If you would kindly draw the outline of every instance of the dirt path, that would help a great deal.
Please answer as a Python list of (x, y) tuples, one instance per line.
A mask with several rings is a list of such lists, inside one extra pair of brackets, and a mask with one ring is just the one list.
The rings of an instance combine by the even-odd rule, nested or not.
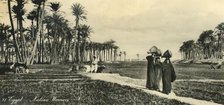
[[(135, 79), (127, 77), (121, 76), (118, 74), (99, 73), (80, 73), (83, 75), (89, 77), (94, 80), (101, 80), (103, 81), (117, 83), (123, 85), (129, 86), (135, 88), (140, 89), (150, 94), (156, 95), (161, 97), (171, 99), (175, 99), (182, 102), (188, 103), (194, 105), (219, 105), (219, 104), (207, 101), (195, 99), (188, 97), (183, 97), (177, 96), (173, 93), (168, 95), (155, 91), (146, 89), (145, 86), (145, 80), (139, 79)], [(212, 81), (210, 80), (204, 80), (207, 81)], [(181, 80), (179, 81), (183, 81), (185, 80)], [(187, 81), (186, 79), (185, 81)], [(194, 81), (196, 81), (195, 79)]]

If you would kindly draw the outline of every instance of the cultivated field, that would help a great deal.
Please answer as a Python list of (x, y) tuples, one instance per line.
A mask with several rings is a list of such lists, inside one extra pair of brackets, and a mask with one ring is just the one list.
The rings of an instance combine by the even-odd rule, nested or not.
[[(209, 69), (209, 65), (197, 64), (174, 64), (175, 70), (177, 75), (177, 79), (173, 84), (173, 91), (179, 96), (193, 97), (193, 98), (211, 101), (218, 103), (224, 104), (224, 69), (215, 70), (211, 70)], [(120, 62), (122, 63), (112, 64), (106, 64), (108, 68), (103, 72), (118, 73), (121, 75), (139, 79), (145, 79), (147, 70), (146, 71), (147, 63), (145, 62)]]
[(127, 86), (122, 86), (118, 84), (105, 82), (101, 81), (91, 80), (76, 73), (68, 72), (68, 66), (56, 65), (48, 66), (50, 65), (37, 65), (30, 67), (34, 69), (40, 68), (38, 69), (43, 69), (43, 71), (35, 73), (15, 75), (11, 74), (5, 75), (0, 75), (0, 105), (10, 105), (14, 104), (21, 105), (63, 105), (67, 104), (72, 105), (93, 105), (98, 104), (103, 105), (112, 104), (116, 104), (116, 105), (120, 104), (133, 105), (131, 104), (143, 105), (147, 104), (151, 105), (172, 104), (172, 105), (177, 104), (186, 104), (175, 100), (170, 100), (166, 99), (156, 96), (148, 94), (139, 89), (131, 88)]
[[(68, 66), (58, 65), (35, 65), (30, 67), (32, 69), (42, 69), (42, 71), (35, 73), (15, 75), (11, 74), (5, 75), (0, 75), (0, 100), (0, 104), (6, 105), (15, 103), (25, 105), (29, 103), (29, 105), (48, 104), (77, 104), (81, 105), (86, 104), (152, 104), (185, 104), (179, 102), (175, 100), (171, 100), (165, 99), (152, 95), (146, 93), (138, 89), (134, 89), (127, 86), (122, 86), (118, 84), (110, 83), (101, 81), (91, 80), (88, 78), (75, 73), (68, 72)], [(208, 69), (210, 65), (200, 65), (174, 64), (177, 76), (177, 80), (173, 84), (173, 89), (176, 95), (180, 96), (193, 97), (193, 98), (211, 101), (218, 103), (224, 104), (224, 69), (216, 70), (212, 70)], [(124, 76), (127, 76), (133, 78), (142, 79), (146, 79), (146, 62), (122, 62), (118, 63), (109, 63), (105, 64), (108, 68), (102, 72), (118, 73)]]

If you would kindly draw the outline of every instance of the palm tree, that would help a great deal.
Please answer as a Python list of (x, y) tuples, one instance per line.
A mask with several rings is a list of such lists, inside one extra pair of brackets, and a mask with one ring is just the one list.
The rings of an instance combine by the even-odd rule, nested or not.
[(16, 61), (19, 62), (21, 61), (21, 57), (20, 52), (19, 50), (17, 41), (15, 35), (14, 26), (12, 17), (11, 6), (11, 0), (8, 0), (8, 9), (10, 22), (12, 30), (11, 31), (13, 37), (13, 41), (15, 46), (16, 56)]
[[(36, 51), (37, 47), (38, 37), (39, 39), (41, 32), (40, 34), (43, 25), (42, 26), (42, 22), (44, 17), (45, 1), (46, 0), (32, 0), (33, 3), (34, 1), (39, 5), (37, 6), (41, 8), (38, 9), (38, 20), (41, 20), (36, 23), (38, 23), (37, 28), (37, 33), (35, 43), (33, 49), (31, 53), (31, 55), (27, 62), (27, 64), (33, 64), (35, 51)], [(42, 4), (42, 9), (41, 7)]]
[(54, 33), (53, 37), (54, 39), (53, 44), (52, 48), (53, 47), (52, 51), (52, 55), (51, 58), (53, 58), (51, 63), (57, 63), (55, 62), (59, 59), (58, 57), (57, 50), (58, 44), (57, 44), (59, 40), (58, 29), (59, 25), (58, 22), (59, 24), (61, 20), (62, 22), (62, 17), (58, 14), (57, 13), (59, 10), (61, 6), (59, 2), (50, 2), (50, 6), (52, 13), (53, 11), (53, 17), (52, 15), (54, 22), (53, 20), (54, 24)]
[(194, 47), (194, 40), (189, 40), (185, 42), (184, 41), (183, 45), (185, 48), (186, 59), (191, 59), (192, 58), (192, 54)]
[(213, 31), (211, 30), (205, 30), (207, 31), (203, 31), (200, 35), (198, 39), (198, 43), (203, 47), (204, 56), (205, 54), (207, 59), (210, 55), (210, 45), (213, 39), (212, 35), (213, 33)]
[[(72, 12), (75, 17), (76, 17), (75, 22), (75, 31), (77, 30), (79, 23), (80, 20), (85, 20), (86, 18), (86, 13), (85, 9), (81, 4), (77, 3), (75, 4), (73, 4), (72, 7)], [(78, 40), (76, 50), (77, 48), (76, 53), (76, 61), (79, 65), (80, 61), (80, 41), (81, 39), (79, 34), (78, 36)], [(76, 32), (75, 33), (75, 35), (77, 35)]]
[(80, 51), (81, 61), (82, 63), (84, 60), (84, 56), (86, 52), (85, 53), (86, 43), (87, 38), (89, 38), (89, 36), (92, 31), (93, 30), (89, 27), (91, 26), (85, 25), (79, 25), (77, 31), (78, 29), (78, 35), (79, 35), (81, 39), (83, 44), (82, 43), (83, 47), (82, 45), (82, 51)]
[(71, 42), (73, 37), (72, 30), (71, 28), (67, 27), (67, 34), (66, 38), (67, 44), (67, 48), (65, 53), (64, 62), (68, 62), (69, 60), (71, 48)]
[[(41, 12), (41, 7), (42, 3), (46, 1), (47, 0), (32, 0), (32, 2), (36, 7), (37, 5), (37, 10), (36, 8), (37, 14), (37, 25), (35, 26), (39, 26), (38, 23), (39, 25), (39, 21), (40, 17), (39, 19)], [(38, 27), (37, 28), (38, 30)]]
[(114, 61), (118, 60), (117, 59), (117, 51), (119, 47), (117, 46), (112, 47), (114, 48)]
[(105, 42), (104, 43), (104, 49), (105, 53), (104, 51), (105, 55), (105, 61), (108, 61), (109, 59), (110, 54), (109, 56), (110, 44), (110, 43), (111, 42), (107, 41)]
[(52, 36), (53, 38), (52, 53), (53, 57), (52, 55), (53, 60), (52, 58), (53, 61), (50, 63), (59, 63), (58, 60), (59, 62), (59, 57), (62, 51), (61, 50), (63, 49), (61, 49), (63, 46), (66, 38), (67, 32), (66, 32), (68, 27), (68, 23), (66, 22), (69, 22), (62, 17), (56, 15), (52, 18), (54, 18), (54, 25), (52, 26), (56, 26), (56, 27), (52, 29), (52, 34), (53, 32)]
[(115, 45), (115, 43), (114, 45), (115, 41), (111, 39), (111, 40), (108, 41), (110, 53), (109, 55), (110, 55), (109, 59), (110, 58), (109, 60), (112, 61), (113, 57), (113, 49)]
[(17, 27), (19, 30), (21, 41), (21, 47), (22, 45), (21, 50), (21, 52), (22, 60), (26, 62), (27, 58), (26, 51), (26, 41), (24, 36), (23, 33), (24, 28), (23, 27), (23, 20), (24, 20), (23, 16), (25, 13), (25, 9), (23, 8), (25, 3), (26, 3), (25, 0), (17, 0), (16, 3), (17, 1), (17, 5), (14, 5), (12, 9), (12, 10), (15, 14), (15, 16), (17, 19)]
[[(224, 36), (223, 37), (224, 33), (224, 23), (219, 23), (221, 24), (217, 24), (219, 25), (215, 28), (219, 30), (216, 31), (216, 33), (218, 37), (218, 50), (220, 54), (222, 51), (222, 43)], [(222, 56), (218, 57), (221, 58), (222, 58)]]
[(33, 21), (34, 23), (34, 19), (36, 19), (37, 15), (37, 11), (33, 10), (30, 12), (29, 13), (27, 16), (27, 20), (28, 18), (31, 22), (32, 27), (34, 25)]
[(122, 56), (122, 52), (121, 50), (119, 54), (120, 60), (121, 61)]
[(31, 22), (31, 36), (34, 37), (34, 19), (38, 20), (37, 19), (37, 11), (33, 10), (30, 12), (29, 13), (27, 16), (27, 20), (28, 18)]
[(182, 59), (186, 59), (185, 54), (184, 54), (186, 50), (184, 43), (180, 46), (179, 50), (181, 53), (181, 55)]
[(58, 12), (61, 6), (60, 2), (50, 2), (50, 5), (51, 11), (55, 12), (53, 13), (56, 14)]
[(99, 43), (98, 47), (99, 51), (99, 60), (102, 61), (103, 61), (103, 52), (104, 44), (103, 43)]
[(106, 58), (106, 60), (112, 61), (113, 55), (113, 49), (115, 45), (114, 46), (115, 41), (111, 39), (111, 40), (104, 42), (105, 46), (104, 44), (105, 47), (104, 48), (106, 55), (107, 60)]
[[(66, 20), (62, 18), (62, 21), (61, 19), (59, 30), (62, 30), (58, 33), (61, 35), (60, 38), (61, 39), (60, 42), (58, 49), (59, 48), (58, 50), (59, 54), (57, 55), (61, 56), (62, 61), (63, 60), (64, 63), (66, 61), (65, 57), (68, 55), (65, 55), (70, 53), (66, 53), (64, 52), (68, 49), (67, 48), (66, 46), (70, 46), (70, 45), (64, 43), (68, 40), (67, 38), (71, 36), (71, 32), (70, 34), (71, 29), (68, 27), (68, 20)], [(63, 56), (65, 58), (62, 59)]]
[[(1, 59), (2, 61), (4, 56), (6, 57), (4, 58), (8, 57), (5, 55), (6, 49), (4, 51), (4, 46), (5, 44), (7, 49), (8, 38), (6, 37), (8, 37), (7, 34), (7, 30), (9, 30), (10, 26), (3, 24), (5, 23), (0, 23), (0, 39), (1, 53)], [(7, 64), (7, 60), (6, 58), (5, 61)]]
[[(42, 53), (44, 52), (41, 50), (43, 46), (43, 42), (42, 44), (43, 40), (42, 41), (43, 35), (42, 37), (43, 33), (43, 23), (42, 25), (43, 18), (41, 19), (42, 16), (41, 15), (45, 13), (43, 12), (45, 12), (43, 8), (41, 8), (41, 5), (45, 4), (46, 0), (32, 0), (32, 3), (37, 7), (35, 11), (37, 11), (36, 17), (37, 15), (36, 22), (36, 30), (39, 30), (35, 32), (35, 36), (38, 36), (36, 34), (41, 34), (40, 35), (39, 39), (37, 39), (37, 46), (39, 46), (38, 49), (39, 47), (38, 52), (39, 52), (38, 55), (38, 61), (39, 63), (41, 59), (42, 60), (41, 58), (44, 58), (40, 55), (44, 55)], [(42, 23), (41, 24), (41, 25), (38, 24)], [(36, 32), (38, 32), (39, 31), (39, 33)], [(40, 21), (42, 22), (39, 22)]]

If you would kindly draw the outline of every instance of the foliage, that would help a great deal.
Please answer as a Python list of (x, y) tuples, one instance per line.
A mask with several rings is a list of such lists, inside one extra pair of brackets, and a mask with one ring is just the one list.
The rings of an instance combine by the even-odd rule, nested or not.
[(199, 37), (196, 42), (192, 43), (192, 40), (187, 41), (183, 42), (183, 43), (180, 47), (179, 51), (180, 51), (182, 55), (182, 59), (198, 59), (196, 60), (205, 59), (222, 59), (223, 57), (223, 49), (224, 29), (224, 23), (221, 23), (217, 25), (217, 27), (213, 30), (207, 30), (202, 32), (199, 36)]
[[(26, 14), (25, 6), (24, 5), (29, 2), (25, 0), (17, 0), (13, 6), (9, 6), (9, 14), (10, 16), (14, 14), (14, 18), (10, 19), (11, 21), (11, 28), (1, 28), (1, 41), (5, 42), (0, 45), (1, 49), (0, 56), (2, 58), (0, 62), (24, 62), (28, 64), (39, 63), (49, 63), (53, 64), (73, 62), (71, 63), (82, 63), (91, 60), (93, 55), (96, 55), (100, 60), (105, 61), (112, 61), (117, 60), (117, 55), (118, 46), (115, 45), (115, 41), (112, 40), (101, 43), (96, 42), (92, 42), (90, 36), (93, 32), (93, 29), (89, 25), (80, 23), (87, 18), (87, 12), (84, 7), (79, 3), (72, 4), (72, 13), (75, 17), (75, 26), (71, 26), (71, 22), (66, 19), (62, 14), (61, 7), (62, 6), (60, 2), (51, 2), (44, 0), (32, 0), (33, 5), (34, 5), (33, 9)], [(24, 27), (22, 23), (27, 21), (25, 20), (30, 20), (30, 27)], [(10, 42), (14, 44), (11, 49), (6, 49), (12, 45), (6, 42)], [(48, 3), (49, 8), (45, 8), (46, 3)], [(13, 23), (17, 23), (15, 29)], [(8, 4), (11, 5), (10, 0), (9, 0)], [(13, 40), (11, 38), (13, 35)], [(23, 17), (26, 15), (26, 18)], [(5, 57), (3, 56), (8, 55)]]

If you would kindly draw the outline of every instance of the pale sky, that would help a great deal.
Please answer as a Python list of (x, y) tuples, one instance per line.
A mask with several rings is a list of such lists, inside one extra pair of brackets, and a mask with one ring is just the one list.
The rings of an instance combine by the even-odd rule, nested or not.
[[(171, 59), (176, 59), (180, 58), (180, 54), (178, 51), (183, 41), (190, 40), (196, 40), (199, 36), (202, 31), (210, 29), (214, 29), (219, 23), (224, 22), (224, 0), (47, 0), (50, 1), (57, 1), (61, 2), (62, 6), (60, 10), (65, 12), (63, 14), (66, 19), (70, 20), (71, 25), (74, 25), (74, 21), (75, 17), (71, 14), (71, 5), (74, 3), (80, 3), (84, 6), (87, 11), (87, 24), (91, 26), (94, 32), (91, 36), (92, 41), (103, 42), (112, 39), (116, 41), (121, 50), (127, 52), (127, 58), (137, 58), (136, 54), (139, 53), (141, 58), (145, 58), (147, 54), (146, 52), (153, 46), (155, 45), (163, 51), (167, 49), (171, 50), (173, 54), (173, 58)], [(0, 3), (0, 22), (8, 23), (8, 15), (4, 12), (7, 12), (6, 4)], [(33, 6), (26, 5), (27, 11)], [(26, 23), (30, 23), (27, 20)]]

